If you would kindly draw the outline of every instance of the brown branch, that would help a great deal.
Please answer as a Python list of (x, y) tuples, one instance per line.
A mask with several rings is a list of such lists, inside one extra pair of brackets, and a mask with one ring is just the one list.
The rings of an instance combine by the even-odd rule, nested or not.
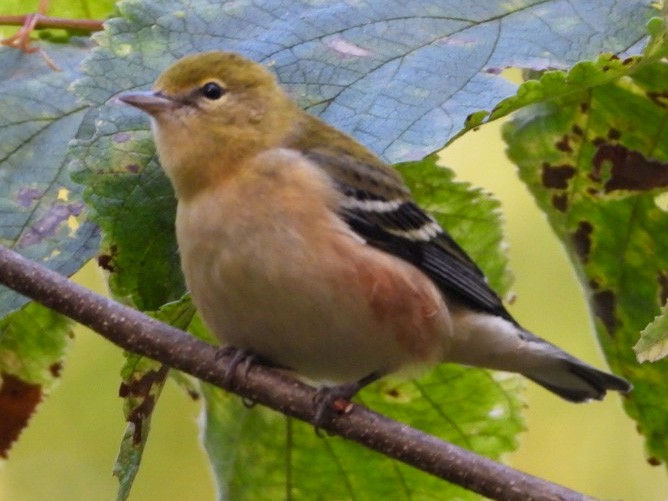
[[(56, 273), (5, 248), (0, 246), (0, 282), (20, 293), (91, 328), (122, 348), (149, 357), (241, 396), (303, 421), (312, 422), (314, 417), (314, 389), (267, 367), (254, 364), (246, 375), (241, 368), (226, 385), (223, 377), (230, 357), (217, 358), (217, 348), (143, 314), (90, 291)], [(499, 500), (570, 501), (584, 501), (592, 498), (503, 465), (375, 413), (359, 405), (353, 405), (349, 413), (332, 419), (321, 426), (323, 430), (350, 439), (376, 451), (490, 498)]]
[(0, 25), (13, 26), (24, 26), (27, 24), (32, 24), (32, 19), (35, 19), (32, 29), (70, 29), (91, 32), (101, 31), (103, 27), (103, 20), (85, 19), (75, 19), (54, 17), (36, 14), (29, 14), (27, 15), (12, 15), (0, 16)]

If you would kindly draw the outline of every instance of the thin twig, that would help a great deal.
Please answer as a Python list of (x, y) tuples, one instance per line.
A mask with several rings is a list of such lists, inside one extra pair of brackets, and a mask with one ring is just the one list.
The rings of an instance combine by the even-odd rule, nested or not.
[[(217, 357), (217, 348), (172, 327), (161, 323), (137, 311), (100, 296), (33, 262), (4, 247), (0, 247), (0, 282), (20, 293), (91, 328), (122, 348), (149, 357), (241, 396), (303, 421), (313, 422), (315, 389), (262, 365), (253, 365), (248, 372), (240, 370), (225, 384), (225, 370), (231, 356)], [(355, 404), (349, 413), (332, 419), (320, 425), (323, 430), (347, 438), (379, 452), (492, 499), (514, 501), (584, 501), (592, 498), (503, 465), (373, 412)]]
[(30, 34), (36, 29), (43, 28), (51, 28), (76, 29), (91, 32), (98, 31), (103, 28), (103, 21), (98, 20), (78, 19), (71, 19), (46, 16), (48, 4), (48, 0), (40, 0), (37, 11), (31, 14), (15, 16), (10, 15), (6, 16), (0, 16), (0, 25), (17, 25), (22, 27), (15, 34), (4, 39), (0, 40), (0, 44), (18, 49), (26, 53), (39, 53), (51, 69), (56, 71), (60, 71), (60, 69), (43, 48), (33, 46)]
[(33, 17), (37, 17), (33, 29), (68, 29), (85, 31), (90, 32), (94, 32), (102, 30), (103, 26), (103, 20), (87, 19), (77, 19), (54, 17), (42, 15), (29, 14), (27, 15), (12, 15), (0, 16), (0, 25), (11, 26), (22, 26)]

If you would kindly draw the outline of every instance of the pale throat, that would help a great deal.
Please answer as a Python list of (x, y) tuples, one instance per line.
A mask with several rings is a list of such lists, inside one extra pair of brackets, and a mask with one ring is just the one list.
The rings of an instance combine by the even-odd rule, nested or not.
[(161, 166), (171, 182), (179, 200), (187, 200), (206, 190), (213, 189), (235, 173), (245, 158), (251, 155), (258, 150), (257, 140), (245, 141), (243, 137), (232, 137), (222, 134), (216, 136), (204, 131), (197, 131), (186, 128), (182, 122), (162, 121), (152, 117), (151, 126)]

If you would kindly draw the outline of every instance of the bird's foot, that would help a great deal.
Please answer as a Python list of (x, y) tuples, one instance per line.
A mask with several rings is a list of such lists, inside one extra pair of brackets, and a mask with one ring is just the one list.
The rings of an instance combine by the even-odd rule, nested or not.
[(320, 429), (327, 420), (337, 415), (343, 415), (351, 411), (353, 405), (350, 401), (362, 388), (379, 379), (383, 375), (380, 371), (376, 371), (355, 382), (332, 386), (325, 386), (318, 389), (314, 397), (315, 414), (313, 423), (315, 427), (316, 434), (320, 435)]
[(360, 388), (357, 382), (333, 386), (325, 386), (318, 389), (314, 397), (315, 413), (314, 421), (315, 431), (319, 436), (321, 426), (330, 418), (336, 415), (342, 415), (348, 413), (352, 408), (351, 398), (358, 392)]

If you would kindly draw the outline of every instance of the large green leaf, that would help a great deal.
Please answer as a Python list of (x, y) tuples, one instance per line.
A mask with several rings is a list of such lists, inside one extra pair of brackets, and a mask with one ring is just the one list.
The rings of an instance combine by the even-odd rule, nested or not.
[[(87, 220), (86, 208), (82, 202), (82, 187), (72, 182), (67, 167), (69, 160), (67, 156), (69, 142), (78, 132), (88, 108), (70, 90), (71, 83), (81, 77), (79, 65), (94, 45), (89, 39), (67, 36), (67, 43), (33, 42), (33, 46), (43, 51), (58, 69), (51, 69), (40, 52), (25, 53), (10, 47), (0, 46), (0, 181), (0, 244), (13, 248), (24, 255), (66, 275), (71, 275), (96, 253), (99, 242), (97, 227)], [(49, 7), (49, 15), (64, 17), (102, 17), (110, 11), (114, 3), (110, 0), (95, 2), (84, 0), (78, 2), (59, 2)], [(0, 286), (0, 318), (19, 307), (27, 300)], [(0, 14), (31, 14), (26, 9), (38, 7), (36, 1), (29, 5), (25, 1), (5, 0), (0, 7)], [(18, 28), (3, 27), (2, 34), (9, 35)], [(49, 38), (63, 30), (49, 31)]]
[(222, 3), (216, 0), (170, 0), (157, 3), (149, 0), (126, 0), (118, 5), (124, 17), (108, 21), (106, 32), (95, 38), (101, 46), (86, 64), (87, 79), (78, 86), (78, 93), (98, 106), (120, 91), (149, 86), (160, 71), (177, 58), (189, 53), (214, 49), (234, 50), (273, 66), (281, 81), (304, 107), (357, 138), (390, 161), (418, 159), (438, 149), (464, 126), (468, 115), (479, 110), (490, 110), (503, 98), (512, 94), (514, 86), (495, 74), (507, 66), (541, 69), (568, 66), (603, 51), (623, 53), (645, 37), (644, 26), (652, 11), (644, 0), (602, 1), (579, 6), (563, 0), (534, 1), (528, 0), (466, 3), (456, 0), (418, 0), (410, 2), (323, 2), (272, 0)]
[[(289, 499), (299, 500), (326, 499), (477, 499), (475, 494), (346, 441), (338, 437), (318, 437), (312, 427), (260, 407), (246, 408), (238, 398), (205, 385), (206, 409), (204, 440), (213, 465), (222, 499), (244, 500)], [(495, 378), (485, 371), (454, 366), (442, 366), (421, 381), (398, 384), (383, 382), (363, 391), (359, 399), (371, 408), (467, 448), (498, 459), (502, 452), (514, 449), (517, 444), (515, 436), (522, 428), (519, 401), (505, 397), (516, 390), (517, 379)]]
[[(0, 46), (0, 194), (0, 244), (16, 249), (24, 255), (66, 275), (74, 273), (95, 253), (97, 245), (96, 228), (84, 218), (86, 210), (81, 198), (82, 187), (70, 181), (66, 157), (68, 142), (76, 133), (87, 110), (66, 88), (79, 76), (78, 64), (89, 51), (91, 45), (80, 43), (66, 45), (45, 44), (51, 57), (63, 71), (53, 71), (38, 54), (24, 54), (17, 50)], [(0, 286), (0, 317), (22, 305), (27, 300)]]
[[(639, 366), (632, 349), (641, 330), (657, 315), (668, 297), (668, 214), (657, 199), (668, 187), (668, 98), (665, 88), (668, 77), (668, 62), (650, 55), (623, 78), (609, 83), (601, 83), (592, 71), (591, 85), (565, 98), (555, 100), (523, 111), (504, 129), (510, 156), (520, 169), (520, 173), (566, 247), (588, 293), (599, 339), (611, 366), (634, 383), (635, 389), (625, 401), (626, 410), (639, 422), (639, 428), (646, 436), (649, 450), (654, 459), (668, 460), (668, 387), (661, 382), (668, 380), (668, 360)], [(664, 55), (668, 49), (665, 37), (660, 33), (659, 45), (650, 49)]]

